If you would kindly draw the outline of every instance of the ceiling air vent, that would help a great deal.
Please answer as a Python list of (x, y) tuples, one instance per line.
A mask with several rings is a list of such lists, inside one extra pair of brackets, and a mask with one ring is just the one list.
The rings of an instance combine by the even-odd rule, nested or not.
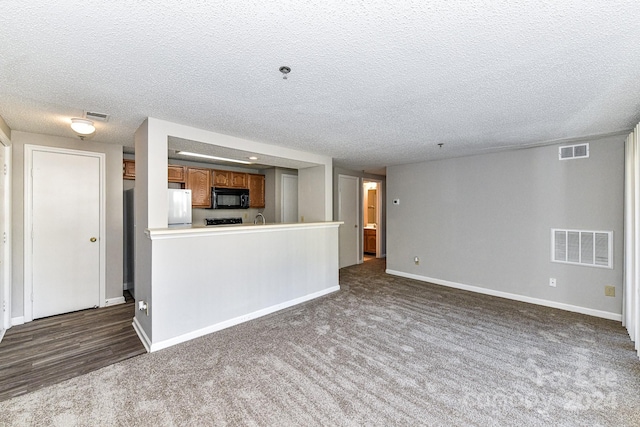
[(566, 146), (559, 147), (559, 159), (564, 160), (584, 158), (589, 158), (589, 145), (590, 144), (586, 143), (581, 144)]
[(88, 119), (96, 121), (107, 122), (109, 117), (108, 115), (103, 113), (93, 112), (86, 111), (84, 116)]

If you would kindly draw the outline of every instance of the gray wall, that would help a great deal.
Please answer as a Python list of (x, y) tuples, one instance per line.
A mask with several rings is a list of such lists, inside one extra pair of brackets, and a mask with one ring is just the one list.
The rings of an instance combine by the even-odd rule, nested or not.
[(106, 289), (106, 299), (123, 296), (123, 229), (122, 216), (123, 208), (122, 187), (122, 147), (117, 145), (96, 143), (88, 140), (82, 141), (78, 138), (69, 138), (28, 133), (13, 130), (12, 135), (12, 219), (12, 232), (13, 236), (12, 245), (12, 318), (21, 317), (24, 313), (24, 282), (23, 271), (24, 259), (23, 255), (24, 199), (24, 145), (29, 144), (81, 150), (106, 154)]
[[(589, 159), (558, 161), (558, 145), (392, 167), (387, 168), (388, 247), (386, 268), (405, 273), (614, 313), (621, 313), (623, 262), (624, 137), (617, 136), (590, 142), (590, 155)], [(564, 228), (614, 231), (614, 270), (554, 263), (550, 261), (550, 228)], [(616, 298), (604, 297), (604, 285), (615, 285)], [(549, 277), (557, 278), (557, 288), (549, 287)], [(414, 255), (421, 258), (419, 266), (413, 263)], [(400, 205), (392, 205), (392, 199), (400, 198)]]
[[(377, 237), (381, 239), (381, 255), (386, 254), (386, 245), (387, 227), (386, 223), (387, 219), (386, 194), (386, 176), (371, 174), (342, 168), (334, 167), (333, 172), (333, 219), (337, 220), (339, 212), (339, 198), (338, 185), (339, 181), (338, 176), (343, 175), (357, 177), (361, 178), (360, 183), (364, 180), (374, 180), (382, 182), (381, 189), (381, 195), (382, 203), (379, 207), (381, 210), (381, 223), (378, 227)], [(359, 213), (359, 218), (364, 218), (363, 205), (363, 192), (361, 187), (360, 192)], [(361, 240), (358, 247), (363, 248), (363, 243)], [(359, 239), (362, 240), (362, 235)]]

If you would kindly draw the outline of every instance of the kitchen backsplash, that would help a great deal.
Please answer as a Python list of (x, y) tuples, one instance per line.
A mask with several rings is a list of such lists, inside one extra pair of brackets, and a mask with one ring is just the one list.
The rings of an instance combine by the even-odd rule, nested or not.
[[(253, 223), (256, 216), (262, 209), (253, 208), (245, 209), (204, 209), (194, 208), (192, 211), (192, 225), (205, 225), (205, 218), (242, 218), (243, 223)], [(275, 223), (274, 218), (269, 218), (265, 218), (267, 223)]]

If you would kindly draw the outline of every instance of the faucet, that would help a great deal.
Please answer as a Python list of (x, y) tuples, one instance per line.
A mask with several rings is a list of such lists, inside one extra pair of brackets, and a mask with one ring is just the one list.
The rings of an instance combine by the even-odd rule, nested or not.
[(254, 220), (254, 224), (257, 224), (258, 220), (259, 217), (260, 219), (261, 217), (262, 221), (263, 226), (266, 222), (265, 218), (262, 213), (258, 213), (255, 218)]

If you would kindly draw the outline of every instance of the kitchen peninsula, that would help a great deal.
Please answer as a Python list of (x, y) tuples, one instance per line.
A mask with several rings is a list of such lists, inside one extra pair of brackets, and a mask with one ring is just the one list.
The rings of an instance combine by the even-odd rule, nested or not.
[[(332, 158), (241, 139), (155, 119), (148, 117), (135, 134), (136, 170), (136, 185), (135, 214), (136, 218), (135, 273), (137, 309), (133, 326), (149, 352), (159, 350), (338, 290), (338, 222), (332, 222)], [(179, 138), (268, 156), (285, 158), (298, 164), (298, 212), (301, 223), (169, 228), (167, 224), (167, 147), (169, 138)]]
[(337, 257), (332, 249), (338, 246), (338, 223), (334, 222), (308, 223), (156, 229), (147, 230), (148, 238), (152, 241), (155, 264), (153, 285), (154, 331), (154, 350), (165, 347), (221, 329), (339, 290)]

